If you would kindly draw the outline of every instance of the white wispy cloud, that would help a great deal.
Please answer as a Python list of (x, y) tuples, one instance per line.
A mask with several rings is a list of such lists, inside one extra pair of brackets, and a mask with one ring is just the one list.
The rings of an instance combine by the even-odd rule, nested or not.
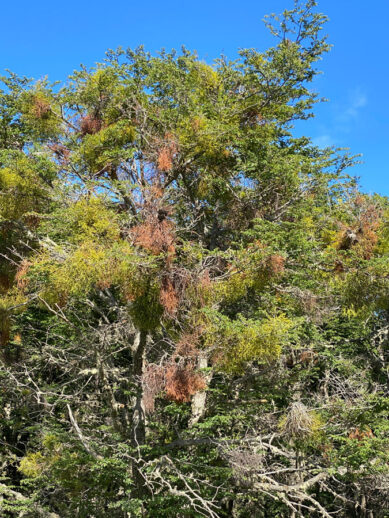
[(321, 125), (317, 136), (312, 139), (313, 144), (321, 148), (344, 145), (344, 137), (351, 132), (360, 118), (363, 110), (368, 103), (368, 97), (361, 87), (357, 87), (350, 91), (342, 105), (338, 103), (332, 107), (332, 113), (325, 125)]
[(327, 134), (323, 134), (316, 137), (312, 139), (312, 143), (316, 146), (317, 146), (321, 148), (331, 147), (331, 146), (335, 145), (335, 141), (331, 135)]
[(337, 119), (340, 122), (346, 123), (350, 123), (357, 118), (362, 108), (366, 106), (368, 102), (367, 96), (359, 87), (350, 92), (348, 102), (345, 109), (338, 114)]

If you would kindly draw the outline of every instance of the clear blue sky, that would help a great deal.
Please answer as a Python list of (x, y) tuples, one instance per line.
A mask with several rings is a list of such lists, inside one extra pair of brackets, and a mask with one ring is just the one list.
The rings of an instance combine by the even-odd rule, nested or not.
[[(182, 44), (198, 51), (201, 58), (210, 61), (222, 53), (234, 58), (239, 47), (254, 47), (265, 50), (272, 41), (261, 21), (265, 13), (280, 12), (293, 4), (292, 0), (199, 0), (192, 2), (173, 0), (149, 0), (145, 1), (121, 0), (102, 1), (70, 0), (66, 2), (19, 0), (19, 2), (3, 1), (1, 7), (0, 56), (0, 74), (6, 67), (20, 74), (36, 78), (48, 75), (50, 80), (63, 80), (81, 63), (88, 65), (103, 59), (105, 50), (119, 46), (134, 47), (142, 44), (153, 53), (161, 48), (180, 48)], [(312, 137), (317, 144), (349, 147), (352, 153), (362, 153), (364, 163), (354, 168), (353, 173), (360, 176), (363, 190), (389, 195), (389, 175), (387, 153), (389, 146), (389, 105), (388, 101), (389, 69), (389, 39), (388, 34), (389, 0), (319, 0), (319, 10), (331, 17), (326, 29), (333, 48), (319, 65), (324, 74), (316, 79), (313, 88), (331, 101), (315, 108), (317, 117), (298, 130)]]

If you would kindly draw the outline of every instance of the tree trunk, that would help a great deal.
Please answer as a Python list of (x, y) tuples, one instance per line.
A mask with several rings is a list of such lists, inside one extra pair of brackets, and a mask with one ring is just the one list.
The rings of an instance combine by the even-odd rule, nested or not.
[[(202, 390), (195, 394), (192, 399), (192, 416), (190, 420), (190, 425), (196, 424), (203, 417), (205, 413), (206, 407), (206, 390)], [(198, 368), (201, 369), (207, 368), (208, 364), (208, 355), (206, 351), (201, 350), (198, 360)], [(207, 373), (209, 374), (204, 375), (207, 386), (209, 384), (212, 378), (212, 373)]]
[(136, 456), (137, 460), (134, 459), (132, 466), (132, 474), (135, 487), (134, 496), (141, 497), (146, 491), (145, 482), (140, 469), (140, 462), (142, 458), (142, 447), (145, 443), (146, 437), (146, 431), (145, 414), (143, 402), (143, 396), (142, 379), (144, 368), (145, 352), (147, 340), (147, 331), (139, 331), (135, 339), (133, 350), (133, 367), (132, 371), (135, 390), (135, 394), (133, 398), (133, 404), (131, 426), (131, 443), (133, 447), (137, 452)]

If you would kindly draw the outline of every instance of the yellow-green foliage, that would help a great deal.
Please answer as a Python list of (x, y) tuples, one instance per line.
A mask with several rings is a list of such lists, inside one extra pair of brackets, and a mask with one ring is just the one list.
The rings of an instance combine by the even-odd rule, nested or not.
[(12, 308), (16, 308), (21, 309), (26, 301), (26, 298), (20, 293), (15, 290), (9, 290), (6, 295), (0, 296), (0, 345), (4, 346), (7, 344), (10, 337), (11, 325), (11, 314)]
[(217, 71), (211, 66), (203, 62), (194, 63), (191, 73), (193, 77), (195, 82), (200, 86), (198, 87), (207, 88), (217, 88), (220, 83), (219, 77)]
[(70, 253), (60, 249), (41, 252), (32, 262), (29, 273), (33, 285), (39, 290), (39, 286), (43, 287), (40, 291), (40, 295), (47, 303), (64, 305), (69, 298), (77, 298), (85, 296), (97, 289), (101, 289), (113, 287), (117, 289), (123, 301), (130, 304), (130, 311), (137, 326), (141, 329), (149, 329), (156, 326), (162, 313), (159, 298), (158, 266), (149, 259), (138, 257), (134, 248), (126, 241), (115, 242), (111, 247), (92, 241), (84, 241)]
[(135, 135), (135, 131), (132, 125), (127, 121), (120, 121), (102, 129), (94, 134), (85, 135), (82, 143), (76, 157), (76, 160), (84, 160), (90, 167), (94, 173), (110, 165), (117, 165), (127, 154), (123, 151), (123, 147), (133, 142)]
[(45, 90), (39, 83), (33, 90), (25, 91), (21, 99), (21, 104), (22, 120), (33, 134), (38, 138), (44, 138), (57, 136), (61, 130), (60, 109), (51, 93)]
[(374, 309), (379, 310), (387, 310), (389, 303), (389, 263), (386, 257), (382, 257), (369, 261), (365, 267), (358, 270), (351, 271), (343, 281), (339, 282), (338, 288), (345, 304), (344, 308), (345, 312), (352, 310), (350, 314), (352, 316), (360, 312), (362, 314), (367, 311)]
[(85, 82), (78, 93), (79, 97), (79, 101), (89, 107), (95, 106), (96, 104), (107, 103), (118, 85), (118, 75), (110, 68), (99, 68), (92, 74), (88, 74)]
[(6, 167), (0, 168), (0, 189), (1, 193), (0, 200), (0, 218), (9, 219), (18, 219), (24, 214), (39, 209), (43, 201), (46, 190), (37, 172), (32, 166), (29, 159), (26, 157), (19, 156)]
[(163, 309), (159, 301), (159, 284), (155, 282), (145, 284), (147, 285), (143, 287), (143, 292), (136, 297), (131, 306), (130, 312), (134, 323), (137, 328), (146, 331), (154, 329), (158, 326), (163, 312)]
[(245, 363), (253, 361), (264, 363), (276, 360), (280, 356), (283, 344), (286, 342), (292, 323), (289, 319), (282, 315), (261, 320), (248, 319), (240, 316), (234, 321), (223, 315), (212, 312), (206, 316), (207, 324), (207, 329), (205, 333), (207, 345), (216, 349), (215, 360), (223, 370), (230, 372), (239, 372), (243, 371)]
[(61, 457), (61, 453), (63, 452), (63, 446), (56, 435), (51, 433), (46, 433), (42, 439), (42, 450), (37, 452), (30, 452), (25, 455), (20, 462), (19, 466), (19, 470), (26, 478), (35, 478), (40, 476), (46, 470), (53, 466)]
[[(233, 303), (245, 296), (250, 288), (256, 291), (261, 291), (274, 280), (278, 280), (283, 271), (284, 257), (280, 255), (274, 255), (267, 253), (263, 247), (254, 245), (249, 251), (246, 250), (244, 254), (237, 252), (234, 264), (230, 269), (230, 274), (225, 279), (212, 283), (209, 288), (212, 300), (220, 303)], [(279, 259), (279, 263), (273, 265), (274, 259)]]
[(72, 229), (72, 234), (71, 239), (75, 242), (79, 242), (87, 240), (110, 242), (117, 240), (120, 236), (120, 230), (117, 215), (114, 211), (107, 208), (102, 199), (98, 197), (92, 197), (81, 199), (67, 209), (64, 215), (67, 219), (68, 227)]
[(19, 465), (19, 470), (25, 477), (30, 478), (35, 478), (41, 475), (47, 466), (47, 462), (45, 457), (40, 451), (35, 453), (29, 453), (22, 458)]
[(213, 283), (210, 288), (212, 292), (212, 296), (214, 300), (219, 300), (230, 303), (237, 301), (246, 295), (248, 289), (254, 285), (254, 278), (246, 273), (240, 272), (233, 272), (228, 279), (218, 282)]
[(92, 242), (85, 242), (78, 248), (65, 260), (63, 264), (55, 265), (51, 273), (51, 289), (62, 298), (65, 297), (80, 296), (89, 292), (93, 286), (104, 279), (109, 273), (109, 258), (104, 248)]
[(204, 177), (201, 181), (199, 188), (199, 194), (205, 197), (211, 188), (212, 184), (212, 180), (215, 180), (215, 171), (218, 170), (219, 174), (227, 174), (223, 167), (226, 161), (230, 159), (231, 155), (227, 148), (227, 135), (224, 135), (225, 139), (220, 139), (220, 134), (221, 128), (219, 122), (212, 119), (209, 119), (200, 113), (191, 118), (183, 119), (178, 132), (180, 148), (185, 149), (188, 154), (200, 156), (204, 162), (212, 163), (214, 167), (212, 174), (203, 173)]

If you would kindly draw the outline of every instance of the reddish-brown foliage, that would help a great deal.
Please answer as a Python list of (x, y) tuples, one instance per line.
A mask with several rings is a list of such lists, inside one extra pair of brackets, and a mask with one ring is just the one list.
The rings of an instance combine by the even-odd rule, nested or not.
[(195, 331), (195, 332), (183, 334), (177, 344), (174, 352), (174, 356), (180, 358), (184, 358), (189, 359), (193, 361), (198, 355), (198, 346), (200, 335), (200, 331)]
[(163, 172), (166, 172), (171, 170), (173, 165), (172, 156), (171, 150), (169, 148), (165, 147), (163, 147), (158, 156), (158, 169)]
[(243, 113), (242, 118), (242, 123), (249, 126), (261, 125), (265, 124), (265, 122), (261, 114), (258, 109), (253, 108), (249, 108)]
[(200, 335), (199, 329), (192, 332), (183, 334), (176, 346), (172, 356), (166, 361), (159, 365), (153, 364), (147, 364), (142, 378), (143, 392), (143, 403), (146, 412), (151, 413), (154, 411), (155, 399), (157, 395), (163, 391), (166, 397), (171, 400), (181, 403), (188, 402), (195, 393), (205, 388), (206, 384), (205, 380), (201, 373), (196, 371), (196, 364), (199, 351), (198, 346)]
[(23, 260), (20, 265), (16, 273), (15, 278), (16, 283), (18, 288), (19, 289), (23, 291), (27, 286), (28, 284), (27, 273), (30, 265), (29, 261), (25, 260)]
[(176, 313), (179, 301), (179, 298), (177, 292), (171, 279), (165, 276), (162, 283), (162, 287), (160, 293), (160, 302), (164, 309), (167, 315), (172, 316)]
[(358, 196), (354, 201), (359, 213), (356, 221), (354, 225), (345, 229), (338, 247), (339, 250), (348, 250), (353, 249), (366, 260), (370, 259), (378, 242), (378, 236), (377, 232), (382, 222), (382, 216), (381, 212), (377, 206), (369, 202), (362, 196)]
[(102, 126), (102, 122), (100, 118), (91, 114), (88, 114), (82, 118), (80, 122), (80, 128), (81, 132), (83, 135), (90, 134), (94, 134), (101, 130)]
[(369, 427), (364, 427), (366, 428), (362, 430), (358, 428), (356, 428), (350, 432), (348, 436), (351, 439), (355, 439), (359, 441), (360, 442), (365, 439), (368, 438), (373, 438), (374, 436), (373, 432), (372, 431)]
[(318, 360), (317, 355), (314, 351), (310, 350), (307, 350), (299, 352), (294, 351), (289, 355), (285, 359), (285, 364), (287, 368), (292, 368), (298, 365), (306, 367), (312, 364), (316, 365)]
[(343, 273), (345, 271), (344, 266), (342, 262), (343, 261), (337, 260), (335, 262), (334, 271), (337, 273)]
[(10, 320), (7, 311), (1, 309), (0, 314), (0, 346), (4, 347), (8, 344), (10, 337)]
[(23, 216), (23, 219), (26, 225), (31, 229), (35, 229), (39, 224), (41, 220), (40, 216), (37, 214), (27, 214)]
[(54, 152), (58, 159), (65, 160), (66, 162), (69, 158), (70, 154), (70, 150), (63, 145), (58, 143), (54, 143), (47, 146)]
[(203, 390), (206, 386), (205, 381), (201, 374), (196, 372), (191, 364), (184, 366), (177, 364), (172, 364), (168, 367), (165, 378), (166, 380), (165, 390), (167, 398), (177, 402), (188, 402), (192, 396), (200, 390)]
[(33, 113), (35, 117), (40, 119), (47, 118), (51, 110), (51, 107), (49, 102), (39, 97), (35, 97), (33, 103)]
[(271, 254), (273, 255), (268, 256), (266, 260), (266, 268), (269, 274), (272, 275), (279, 275), (283, 273), (284, 271), (285, 259), (281, 255), (275, 254)]
[(206, 269), (201, 273), (199, 281), (201, 286), (201, 287), (206, 288), (210, 287), (211, 283), (211, 281), (209, 269)]
[(158, 153), (157, 164), (158, 169), (162, 172), (167, 172), (171, 170), (173, 166), (173, 161), (174, 157), (177, 152), (177, 145), (172, 135), (167, 133), (165, 136), (165, 143)]
[(299, 358), (299, 362), (304, 365), (307, 365), (311, 363), (317, 364), (317, 355), (314, 351), (310, 350), (305, 350), (300, 353)]
[(97, 285), (101, 290), (108, 289), (112, 286), (112, 283), (110, 279), (108, 278), (103, 278), (105, 279), (100, 279), (97, 283)]
[(18, 333), (13, 336), (13, 342), (15, 342), (17, 344), (21, 344), (22, 340), (21, 335)]
[(133, 227), (132, 232), (135, 244), (136, 244), (148, 250), (154, 254), (157, 255), (163, 252), (174, 254), (175, 249), (174, 244), (174, 236), (172, 228), (173, 226), (169, 220), (165, 219), (161, 221), (158, 219), (158, 215), (147, 218), (145, 222)]

